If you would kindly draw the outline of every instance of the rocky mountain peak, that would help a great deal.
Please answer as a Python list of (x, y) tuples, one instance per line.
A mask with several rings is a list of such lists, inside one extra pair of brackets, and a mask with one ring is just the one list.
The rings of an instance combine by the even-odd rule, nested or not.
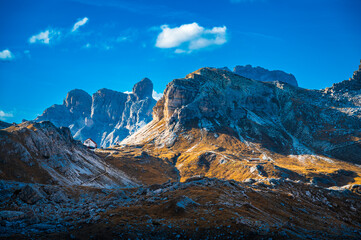
[(92, 98), (91, 97), (88, 93), (83, 90), (79, 89), (76, 89), (69, 91), (66, 97), (63, 102), (63, 105), (67, 108), (72, 112), (80, 112), (84, 113), (85, 112), (89, 112), (90, 107), (92, 102)]
[[(233, 95), (239, 94), (237, 98), (241, 98), (241, 94), (234, 92), (239, 89), (241, 93), (242, 93), (246, 86), (252, 85), (256, 87), (261, 84), (260, 82), (243, 77), (226, 70), (207, 67), (198, 70), (189, 74), (184, 79), (176, 79), (167, 85), (163, 98), (159, 100), (154, 109), (154, 119), (160, 119), (164, 118), (168, 121), (172, 121), (172, 119), (179, 119), (180, 121), (192, 118), (215, 117), (221, 114), (227, 115), (227, 108), (229, 112), (234, 104), (230, 99)], [(237, 111), (232, 113), (232, 116), (238, 113)]]
[(258, 66), (256, 67), (252, 67), (252, 65), (246, 65), (244, 66), (236, 66), (233, 71), (235, 73), (244, 77), (260, 81), (270, 82), (271, 81), (278, 81), (290, 84), (297, 87), (298, 85), (296, 78), (291, 74), (278, 70), (271, 70), (273, 71)]
[[(228, 71), (214, 68), (202, 68), (181, 79), (175, 79), (167, 85), (163, 98), (159, 100), (153, 110), (153, 121), (122, 142), (122, 144), (143, 145), (148, 142), (156, 147), (163, 147), (182, 146), (181, 152), (198, 142), (188, 139), (205, 139), (205, 133), (209, 134), (216, 145), (226, 149), (232, 147), (227, 142), (235, 140), (239, 144), (251, 151), (258, 151), (263, 158), (267, 158), (264, 153), (280, 153), (285, 157), (297, 155), (296, 158), (305, 156), (310, 157), (319, 154), (324, 154), (349, 162), (361, 163), (358, 154), (361, 154), (361, 150), (355, 142), (361, 137), (359, 130), (360, 126), (358, 105), (352, 101), (346, 100), (342, 95), (336, 102), (331, 94), (324, 93), (321, 91), (298, 88), (279, 82), (268, 83), (247, 78)], [(338, 154), (343, 146), (349, 146), (353, 149), (347, 154)], [(352, 131), (334, 131), (337, 129), (352, 129)], [(340, 139), (336, 145), (333, 139)], [(218, 139), (222, 134), (226, 138)], [(254, 144), (260, 145), (253, 149)], [(245, 155), (249, 154), (245, 151)]]
[(359, 69), (357, 70), (353, 73), (353, 77), (352, 78), (356, 80), (361, 81), (361, 59), (360, 62)]
[(144, 125), (152, 120), (152, 109), (156, 102), (152, 97), (153, 87), (153, 83), (147, 78), (145, 78), (133, 86), (133, 93), (128, 94), (104, 88), (97, 91), (91, 96), (83, 90), (75, 89), (69, 92), (61, 105), (56, 104), (45, 110), (43, 114), (35, 119), (37, 121), (49, 120), (58, 127), (64, 126), (69, 127), (74, 138), (84, 141), (85, 139), (90, 138), (97, 142), (98, 146), (106, 147), (115, 144)]
[(325, 92), (330, 92), (336, 94), (344, 94), (359, 95), (359, 91), (361, 90), (361, 61), (360, 59), (360, 64), (358, 69), (353, 73), (352, 77), (347, 80), (345, 80), (341, 82), (333, 84), (331, 87), (325, 89)]
[(143, 78), (140, 82), (136, 83), (133, 88), (133, 93), (137, 98), (138, 99), (144, 99), (147, 97), (151, 98), (152, 97), (153, 89), (153, 84), (151, 80), (147, 78)]

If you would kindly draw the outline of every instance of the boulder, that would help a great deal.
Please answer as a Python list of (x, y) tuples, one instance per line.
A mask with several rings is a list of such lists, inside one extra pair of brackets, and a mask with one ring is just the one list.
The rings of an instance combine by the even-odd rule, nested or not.
[(26, 185), (20, 192), (18, 196), (20, 199), (26, 203), (30, 204), (34, 204), (39, 201), (45, 198), (45, 193), (37, 187), (36, 187), (33, 185)]

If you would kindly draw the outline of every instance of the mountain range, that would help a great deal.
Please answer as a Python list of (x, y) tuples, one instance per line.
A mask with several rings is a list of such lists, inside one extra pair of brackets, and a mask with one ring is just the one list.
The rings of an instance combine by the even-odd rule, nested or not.
[[(143, 80), (135, 84), (131, 93), (124, 93), (106, 89), (100, 89), (91, 96), (83, 90), (75, 89), (69, 92), (61, 105), (56, 104), (45, 110), (42, 115), (38, 116), (34, 121), (50, 121), (59, 127), (64, 126), (69, 127), (75, 139), (83, 141), (89, 138), (93, 139), (100, 147), (107, 147), (118, 144), (122, 140), (133, 133), (152, 120), (151, 112), (156, 102), (152, 97), (153, 89), (153, 84), (148, 78), (144, 78)], [(261, 67), (252, 67), (250, 64), (245, 66), (236, 66), (233, 72), (239, 75), (256, 80), (269, 82), (280, 81), (294, 86), (298, 86), (297, 82), (294, 76), (279, 70), (270, 71)], [(222, 68), (228, 70), (228, 68)]]
[(42, 115), (38, 116), (34, 121), (50, 121), (58, 127), (62, 126), (69, 127), (74, 138), (83, 141), (89, 138), (93, 139), (100, 147), (107, 147), (116, 144), (152, 120), (152, 109), (156, 102), (152, 97), (153, 89), (153, 83), (147, 77), (142, 80), (135, 84), (131, 93), (123, 93), (104, 88), (99, 90), (91, 96), (86, 92), (79, 89), (75, 89), (69, 92), (61, 105), (56, 104), (45, 110)]
[[(343, 185), (338, 180), (348, 178), (351, 182), (360, 181), (361, 172), (359, 166), (361, 162), (361, 109), (359, 79), (360, 69), (355, 72), (353, 78), (341, 84), (345, 87), (334, 86), (323, 90), (309, 90), (278, 82), (262, 82), (242, 77), (229, 71), (212, 68), (202, 68), (181, 79), (176, 79), (168, 84), (163, 96), (154, 107), (153, 120), (145, 127), (121, 142), (122, 145), (138, 146), (161, 158), (172, 154), (176, 156), (175, 165), (179, 172), (182, 180), (198, 175), (226, 179), (243, 180), (250, 178), (278, 177), (282, 176), (297, 180), (307, 180), (325, 186)], [(351, 89), (348, 85), (356, 86)]]
[[(62, 105), (56, 105), (46, 110), (43, 115), (53, 119), (54, 123), (40, 119), (6, 126), (0, 130), (0, 200), (0, 236), (15, 238), (33, 237), (43, 239), (88, 238), (197, 239), (208, 237), (212, 239), (359, 239), (361, 235), (361, 128), (361, 64), (351, 78), (321, 90), (304, 89), (277, 79), (270, 81), (251, 79), (226, 69), (202, 68), (168, 84), (161, 99), (157, 103), (150, 97), (149, 80), (145, 79), (135, 85), (131, 95), (103, 89), (91, 96), (80, 90), (70, 92)], [(99, 136), (103, 128), (108, 130), (104, 136), (117, 129), (127, 131), (127, 138), (109, 148), (88, 149), (79, 141), (73, 139), (72, 135), (89, 133)], [(140, 109), (149, 109), (152, 101), (155, 105), (146, 125), (140, 128)], [(72, 128), (73, 132), (67, 127), (55, 127), (64, 123)], [(67, 117), (60, 122), (59, 112)], [(105, 136), (99, 140), (107, 143)]]
[[(292, 74), (279, 70), (270, 70), (263, 68), (259, 66), (255, 67), (252, 67), (252, 65), (246, 65), (244, 66), (238, 65), (234, 67), (233, 72), (234, 73), (241, 76), (251, 79), (259, 81), (268, 82), (281, 81), (279, 82), (287, 83), (293, 86), (298, 86), (298, 83), (296, 79)], [(219, 68), (222, 70), (232, 71), (227, 67), (222, 67), (224, 68)]]

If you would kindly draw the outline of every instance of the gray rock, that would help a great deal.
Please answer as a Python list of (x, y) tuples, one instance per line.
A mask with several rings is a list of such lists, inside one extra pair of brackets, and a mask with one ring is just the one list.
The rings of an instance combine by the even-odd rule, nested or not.
[(10, 127), (12, 124), (5, 122), (0, 120), (0, 129), (2, 129)]
[(4, 210), (6, 211), (0, 211), (0, 220), (13, 221), (19, 220), (24, 218), (25, 217), (25, 213), (20, 211), (8, 211)]
[(30, 204), (34, 204), (40, 200), (44, 199), (45, 197), (46, 196), (44, 192), (39, 189), (39, 188), (32, 185), (26, 185), (20, 192), (18, 196), (20, 199), (26, 203)]
[(69, 200), (68, 196), (62, 191), (60, 191), (62, 190), (58, 191), (50, 196), (50, 200), (54, 201), (56, 203), (61, 203), (68, 202)]
[(133, 94), (139, 99), (151, 98), (152, 96), (153, 88), (153, 84), (150, 79), (146, 78), (144, 78), (139, 82), (134, 85), (133, 90)]
[(289, 74), (279, 70), (275, 70), (271, 71), (267, 69), (257, 66), (259, 67), (252, 67), (251, 65), (248, 65), (244, 66), (236, 66), (233, 71), (234, 73), (244, 77), (249, 78), (255, 80), (269, 82), (274, 81), (278, 81), (290, 84), (297, 87), (298, 85), (296, 78), (291, 74)]
[(45, 110), (43, 114), (35, 119), (35, 121), (49, 120), (57, 126), (69, 127), (74, 138), (78, 140), (84, 141), (88, 138), (93, 139), (100, 147), (107, 147), (116, 144), (152, 120), (152, 109), (156, 102), (152, 97), (153, 87), (153, 83), (148, 78), (144, 78), (143, 80), (134, 85), (132, 93), (124, 93), (106, 89), (101, 89), (94, 93), (92, 97), (87, 93), (82, 90), (76, 89), (69, 92), (64, 100), (62, 105), (54, 105)]
[[(48, 121), (42, 122), (25, 122), (15, 126), (15, 130), (11, 131), (0, 131), (0, 169), (7, 177), (18, 181), (47, 184), (50, 183), (56, 183), (62, 185), (80, 185), (109, 188), (117, 186), (133, 186), (137, 185), (126, 175), (117, 169), (106, 165), (93, 151), (89, 151), (83, 144), (73, 139), (69, 129), (65, 127), (58, 128)], [(33, 204), (45, 197), (55, 202), (67, 202), (67, 197), (65, 193), (56, 189), (45, 187), (41, 189), (32, 185), (28, 185), (23, 188), (19, 194), (20, 199), (27, 203)], [(24, 164), (24, 157), (26, 157), (28, 164)]]
[[(214, 135), (227, 129), (227, 134), (235, 136), (253, 151), (258, 152), (258, 148), (253, 148), (251, 143), (256, 143), (268, 151), (298, 158), (301, 162), (304, 156), (317, 156), (326, 161), (330, 161), (327, 156), (361, 165), (361, 146), (357, 140), (361, 129), (361, 90), (349, 91), (343, 90), (338, 91), (314, 90), (297, 88), (279, 81), (267, 83), (240, 76), (227, 70), (211, 68), (202, 68), (181, 79), (176, 79), (168, 84), (163, 97), (157, 103), (153, 110), (154, 122), (126, 139), (120, 144), (139, 145), (151, 143), (156, 147), (171, 147), (178, 142), (179, 136), (198, 126), (203, 131), (210, 132)], [(358, 69), (351, 80), (344, 83), (344, 89), (357, 89), (359, 80)], [(255, 169), (262, 176), (266, 175), (261, 169)], [(163, 124), (161, 129), (158, 124)]]

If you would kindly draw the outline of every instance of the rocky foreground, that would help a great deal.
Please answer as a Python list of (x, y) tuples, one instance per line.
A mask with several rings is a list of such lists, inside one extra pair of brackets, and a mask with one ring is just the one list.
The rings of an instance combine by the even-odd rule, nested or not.
[(2, 238), (26, 239), (30, 238), (41, 239), (180, 239), (240, 239), (244, 238), (257, 239), (302, 239), (306, 238), (323, 239), (361, 239), (361, 221), (359, 213), (361, 209), (361, 186), (326, 189), (289, 180), (272, 179), (268, 181), (255, 181), (241, 182), (204, 178), (192, 178), (183, 183), (177, 182), (127, 189), (103, 189), (84, 187), (75, 187), (71, 188), (60, 186), (22, 183), (7, 181), (0, 181), (1, 192), (0, 233)]

